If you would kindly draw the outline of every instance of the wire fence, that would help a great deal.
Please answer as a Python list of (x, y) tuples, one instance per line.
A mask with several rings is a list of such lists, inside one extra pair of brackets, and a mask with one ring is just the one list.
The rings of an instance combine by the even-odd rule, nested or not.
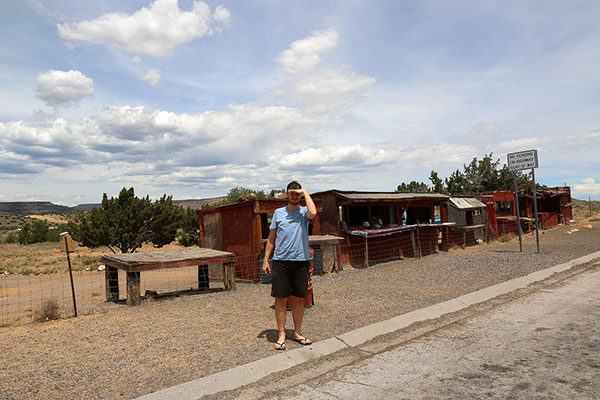
[[(485, 234), (484, 229), (469, 229), (454, 227), (419, 226), (385, 236), (365, 237), (349, 235), (335, 244), (314, 245), (313, 268), (315, 274), (334, 273), (344, 268), (367, 268), (380, 263), (412, 258), (417, 258), (451, 249), (475, 245), (485, 239), (494, 239), (495, 235)], [(48, 300), (57, 305), (63, 317), (73, 316), (74, 312), (69, 273), (65, 271), (50, 274), (0, 275), (0, 326), (19, 325), (45, 319), (44, 309)], [(157, 294), (168, 296), (203, 288), (200, 266), (143, 271), (140, 275), (140, 293), (149, 301)], [(100, 313), (115, 304), (107, 301), (106, 270), (102, 270), (73, 271), (73, 280), (78, 314)], [(235, 275), (238, 282), (270, 283), (270, 276), (264, 274), (261, 269), (264, 256), (260, 253), (235, 256)], [(214, 289), (223, 288), (223, 264), (211, 264), (208, 270), (208, 287)], [(117, 303), (124, 303), (127, 295), (127, 277), (125, 271), (118, 270), (119, 295)], [(502, 225), (503, 234), (517, 234), (516, 222)], [(531, 227), (525, 222), (522, 227), (528, 231)]]

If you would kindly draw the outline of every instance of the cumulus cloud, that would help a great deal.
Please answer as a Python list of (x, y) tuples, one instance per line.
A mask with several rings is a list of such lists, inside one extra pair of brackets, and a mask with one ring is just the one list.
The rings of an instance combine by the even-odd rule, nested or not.
[(443, 165), (459, 165), (468, 161), (479, 154), (475, 146), (465, 145), (460, 145), (443, 142), (434, 142), (429, 144), (418, 145), (412, 146), (402, 150), (398, 155), (398, 161), (403, 167), (410, 168), (428, 168), (426, 169), (437, 168)]
[(61, 117), (53, 121), (37, 124), (28, 124), (22, 121), (4, 123), (0, 123), (0, 152), (4, 152), (5, 160), (10, 160), (16, 166), (17, 161), (26, 173), (30, 170), (40, 171), (47, 167), (53, 166), (60, 167), (67, 167), (83, 160), (89, 155), (85, 146), (80, 140), (89, 130), (81, 124), (70, 123)]
[(160, 82), (161, 78), (161, 74), (159, 69), (155, 68), (151, 68), (146, 74), (141, 77), (142, 80), (146, 81), (152, 86), (158, 86)]
[(201, 1), (194, 1), (191, 11), (183, 11), (179, 9), (178, 0), (157, 0), (148, 7), (144, 7), (130, 15), (122, 13), (111, 13), (105, 14), (94, 20), (87, 20), (71, 23), (58, 24), (57, 29), (60, 37), (70, 42), (82, 42), (98, 44), (111, 44), (129, 53), (162, 58), (170, 57), (176, 47), (186, 44), (197, 38), (213, 34), (212, 22), (223, 24), (229, 20), (229, 11), (222, 6), (218, 6), (213, 17), (209, 6)]
[(71, 70), (67, 71), (51, 70), (45, 73), (41, 73), (37, 76), (35, 93), (37, 97), (52, 106), (76, 102), (82, 98), (93, 94), (94, 87), (92, 79), (85, 76), (79, 71)]
[(584, 183), (574, 184), (573, 189), (579, 193), (588, 195), (592, 196), (596, 198), (600, 197), (600, 182), (596, 182), (594, 178), (586, 178), (581, 180)]
[(224, 29), (222, 28), (225, 27), (229, 25), (229, 22), (230, 14), (229, 10), (224, 7), (220, 5), (218, 6), (217, 6), (213, 15), (213, 19), (218, 23), (221, 25), (215, 27), (215, 31), (220, 32)]
[(286, 87), (283, 92), (293, 104), (300, 105), (307, 107), (314, 111), (323, 112), (350, 107), (360, 101), (365, 91), (375, 83), (375, 79), (368, 76), (361, 76), (353, 72), (347, 66), (334, 69), (330, 69), (304, 76)]
[(523, 138), (503, 142), (496, 144), (488, 146), (487, 147), (489, 150), (509, 152), (524, 150), (538, 147), (547, 141), (547, 139), (541, 138)]
[(368, 148), (362, 145), (357, 144), (348, 146), (336, 146), (320, 148), (315, 148), (311, 147), (305, 150), (289, 154), (282, 158), (280, 164), (284, 168), (288, 169), (307, 168), (315, 169), (328, 168), (334, 166), (342, 166), (348, 168), (361, 168), (365, 166), (371, 166), (378, 165), (390, 160), (390, 154), (385, 150)]
[(339, 43), (338, 34), (335, 30), (331, 28), (327, 30), (319, 30), (312, 32), (311, 36), (291, 43), (289, 48), (280, 53), (276, 60), (285, 71), (290, 74), (295, 75), (314, 70), (321, 60), (318, 54), (332, 49)]

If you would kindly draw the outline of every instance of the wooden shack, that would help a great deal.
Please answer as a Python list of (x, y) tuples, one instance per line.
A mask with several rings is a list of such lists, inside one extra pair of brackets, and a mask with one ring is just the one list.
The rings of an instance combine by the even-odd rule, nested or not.
[[(491, 193), (483, 193), (480, 198), (486, 206), (486, 211), (489, 227), (492, 233), (497, 237), (508, 234), (518, 234), (517, 219), (514, 191), (498, 191)], [(568, 223), (572, 218), (572, 208), (570, 187), (554, 187), (541, 189), (536, 192), (539, 224), (540, 229), (547, 229), (562, 223)], [(522, 190), (518, 192), (519, 212), (521, 219), (521, 228), (526, 232), (532, 229), (535, 225), (533, 201), (533, 192), (529, 190)]]
[(448, 223), (447, 196), (435, 193), (362, 192), (353, 191), (329, 190), (312, 194), (313, 199), (321, 201), (323, 209), (320, 224), (321, 233), (343, 237), (340, 249), (341, 262), (343, 266), (366, 267), (375, 263), (407, 257), (417, 257), (440, 250), (448, 250), (448, 229), (452, 224)]
[(448, 218), (449, 222), (454, 222), (457, 224), (450, 228), (449, 246), (459, 246), (463, 247), (475, 245), (477, 239), (483, 240), (486, 226), (485, 210), (486, 205), (474, 197), (462, 196), (460, 197), (450, 197), (448, 204)]
[(541, 196), (538, 200), (538, 214), (540, 221), (540, 225), (544, 230), (554, 226), (567, 223), (573, 219), (572, 210), (572, 204), (570, 187), (553, 187), (539, 190), (538, 192)]
[[(216, 207), (197, 210), (199, 221), (199, 246), (230, 252), (236, 255), (235, 264), (236, 278), (245, 280), (258, 281), (262, 264), (261, 252), (263, 251), (263, 240), (268, 238), (269, 232), (269, 227), (273, 213), (276, 209), (288, 205), (287, 200), (247, 200), (242, 202)], [(319, 214), (310, 226), (310, 235), (319, 235), (321, 231)], [(315, 201), (318, 212), (322, 212), (322, 205), (320, 201)]]
[[(518, 234), (517, 216), (516, 211), (515, 196), (514, 192), (508, 191), (498, 191), (481, 194), (481, 200), (486, 206), (486, 215), (490, 232), (497, 238), (506, 235), (514, 235)], [(521, 191), (518, 195), (520, 218), (521, 216), (521, 227), (524, 232), (529, 231), (534, 223), (533, 214), (533, 196)]]

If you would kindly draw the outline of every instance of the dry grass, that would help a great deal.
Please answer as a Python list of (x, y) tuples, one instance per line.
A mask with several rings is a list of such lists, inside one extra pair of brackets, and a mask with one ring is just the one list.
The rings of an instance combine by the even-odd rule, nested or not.
[(39, 310), (34, 311), (34, 321), (39, 322), (43, 322), (51, 320), (59, 320), (62, 316), (62, 310), (57, 301), (53, 299), (49, 299), (44, 301)]
[(27, 218), (45, 221), (50, 224), (52, 225), (65, 224), (69, 222), (69, 220), (65, 215), (61, 214), (44, 214), (42, 215), (27, 215)]
[(600, 217), (600, 201), (588, 201), (573, 199), (572, 207), (574, 219), (578, 221), (586, 220), (590, 218), (596, 218)]
[[(0, 274), (4, 273), (13, 274), (26, 274), (51, 273), (68, 269), (67, 259), (65, 253), (60, 252), (60, 247), (58, 242), (46, 242), (28, 245), (12, 244), (0, 244)], [(100, 259), (102, 255), (113, 253), (106, 247), (101, 247), (93, 249), (85, 247), (77, 246), (74, 252), (70, 254), (72, 270), (96, 269), (101, 264)], [(137, 251), (142, 252), (156, 250), (151, 244), (147, 244)], [(162, 248), (163, 249), (182, 248), (178, 244), (173, 243)]]

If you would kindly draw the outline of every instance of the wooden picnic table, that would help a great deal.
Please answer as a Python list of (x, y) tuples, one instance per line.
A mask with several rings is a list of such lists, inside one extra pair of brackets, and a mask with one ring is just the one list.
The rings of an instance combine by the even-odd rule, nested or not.
[(119, 300), (118, 269), (126, 271), (127, 285), (127, 305), (140, 305), (140, 271), (198, 265), (198, 291), (209, 291), (208, 263), (223, 263), (223, 276), (224, 290), (235, 290), (235, 273), (234, 262), (235, 254), (208, 248), (185, 248), (183, 249), (165, 250), (136, 253), (102, 255), (101, 261), (105, 264), (106, 296), (107, 301), (114, 301)]

